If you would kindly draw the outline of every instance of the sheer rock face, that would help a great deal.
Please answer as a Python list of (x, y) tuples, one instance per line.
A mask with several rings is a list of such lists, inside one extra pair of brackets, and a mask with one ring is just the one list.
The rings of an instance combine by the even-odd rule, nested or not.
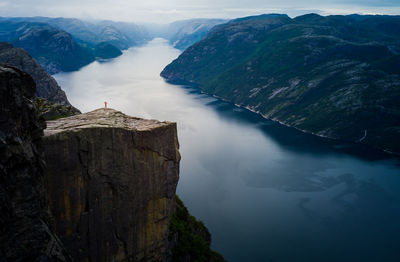
[(46, 176), (50, 201), (50, 208), (55, 218), (55, 230), (75, 261), (165, 261), (166, 255), (169, 222), (173, 211), (175, 192), (178, 180), (180, 155), (175, 123), (146, 120), (130, 117), (112, 109), (99, 109), (88, 113), (48, 122), (44, 140), (46, 160), (48, 166)]
[(25, 50), (21, 48), (16, 48), (11, 44), (4, 42), (0, 42), (0, 63), (9, 64), (13, 65), (21, 70), (26, 72), (32, 76), (37, 86), (36, 94), (40, 97), (44, 98), (53, 102), (68, 106), (71, 106), (64, 92), (53, 77), (49, 75), (37, 61)]
[(43, 171), (44, 166), (41, 142), (43, 131), (44, 123), (39, 121), (36, 108), (33, 102), (35, 91), (35, 83), (29, 75), (12, 66), (0, 66), (0, 193), (0, 261), (68, 261), (68, 256), (66, 256), (57, 238), (49, 229), (49, 218)]

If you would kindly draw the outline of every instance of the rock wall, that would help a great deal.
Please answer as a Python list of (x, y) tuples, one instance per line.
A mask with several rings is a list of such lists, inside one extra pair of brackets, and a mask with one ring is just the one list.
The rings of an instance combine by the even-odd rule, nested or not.
[(68, 251), (75, 261), (166, 261), (168, 228), (174, 208), (176, 187), (178, 182), (180, 157), (175, 123), (146, 120), (130, 117), (111, 109), (99, 109), (92, 112), (48, 122), (44, 140), (47, 166), (46, 177), (50, 202), (50, 209), (55, 219), (55, 230)]
[(44, 123), (39, 121), (36, 108), (33, 101), (35, 92), (35, 83), (29, 75), (11, 66), (0, 66), (0, 192), (0, 261), (69, 261), (59, 241), (49, 228), (49, 222), (48, 205), (43, 173), (44, 166), (41, 143), (41, 138), (43, 134)]
[(0, 42), (0, 63), (9, 64), (14, 66), (27, 73), (31, 75), (35, 82), (37, 86), (36, 91), (36, 95), (51, 101), (57, 103), (68, 106), (71, 106), (67, 98), (65, 93), (57, 83), (55, 79), (45, 71), (45, 69), (25, 50), (21, 48), (16, 48), (11, 44), (4, 42)]

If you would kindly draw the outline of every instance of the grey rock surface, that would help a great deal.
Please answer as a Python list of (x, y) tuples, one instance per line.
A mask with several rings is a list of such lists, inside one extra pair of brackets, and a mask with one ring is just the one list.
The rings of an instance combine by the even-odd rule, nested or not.
[(36, 108), (33, 100), (35, 92), (35, 83), (29, 75), (12, 66), (0, 66), (0, 181), (0, 261), (69, 261), (61, 243), (49, 228), (50, 218), (48, 211), (48, 205), (43, 173), (44, 169), (43, 153), (41, 143), (41, 138), (43, 134), (44, 123), (39, 120)]
[(47, 166), (46, 177), (49, 190), (50, 209), (56, 219), (55, 230), (75, 261), (165, 261), (167, 253), (168, 230), (175, 203), (175, 192), (179, 176), (179, 160), (177, 132), (175, 123), (147, 120), (131, 117), (112, 109), (99, 109), (91, 112), (48, 122), (44, 140)]

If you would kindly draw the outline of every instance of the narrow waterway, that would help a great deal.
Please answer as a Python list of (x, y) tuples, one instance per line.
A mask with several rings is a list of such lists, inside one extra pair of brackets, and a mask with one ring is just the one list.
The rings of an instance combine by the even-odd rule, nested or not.
[(103, 106), (104, 100), (113, 108), (133, 116), (177, 122), (182, 159), (178, 192), (192, 214), (203, 221), (210, 230), (213, 238), (212, 247), (221, 253), (231, 262), (302, 261), (313, 262), (400, 261), (400, 166), (399, 161), (360, 146), (330, 141), (307, 135), (264, 119), (252, 113), (200, 93), (196, 88), (172, 85), (165, 82), (159, 75), (163, 68), (179, 55), (179, 51), (173, 48), (164, 39), (156, 39), (143, 46), (126, 50), (122, 56), (110, 61), (93, 63), (76, 72), (56, 74), (55, 78), (66, 92), (71, 103), (85, 113)]

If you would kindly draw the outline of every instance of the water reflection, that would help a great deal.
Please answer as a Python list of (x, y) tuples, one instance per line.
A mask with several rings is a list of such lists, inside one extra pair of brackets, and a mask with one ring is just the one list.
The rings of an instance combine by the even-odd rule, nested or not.
[(171, 47), (163, 39), (156, 39), (145, 46), (128, 50), (121, 57), (105, 63), (93, 63), (77, 72), (56, 75), (56, 79), (66, 91), (71, 103), (85, 112), (101, 107), (104, 101), (108, 101), (111, 107), (136, 116), (177, 122), (182, 157), (181, 174), (178, 191), (191, 212), (206, 223), (213, 235), (213, 247), (222, 253), (230, 261), (400, 261), (400, 256), (397, 245), (400, 241), (400, 167), (398, 161), (382, 153), (351, 144), (325, 140), (290, 129), (264, 119), (257, 115), (200, 93), (197, 88), (171, 85), (158, 76), (164, 66), (179, 55), (179, 51)]

